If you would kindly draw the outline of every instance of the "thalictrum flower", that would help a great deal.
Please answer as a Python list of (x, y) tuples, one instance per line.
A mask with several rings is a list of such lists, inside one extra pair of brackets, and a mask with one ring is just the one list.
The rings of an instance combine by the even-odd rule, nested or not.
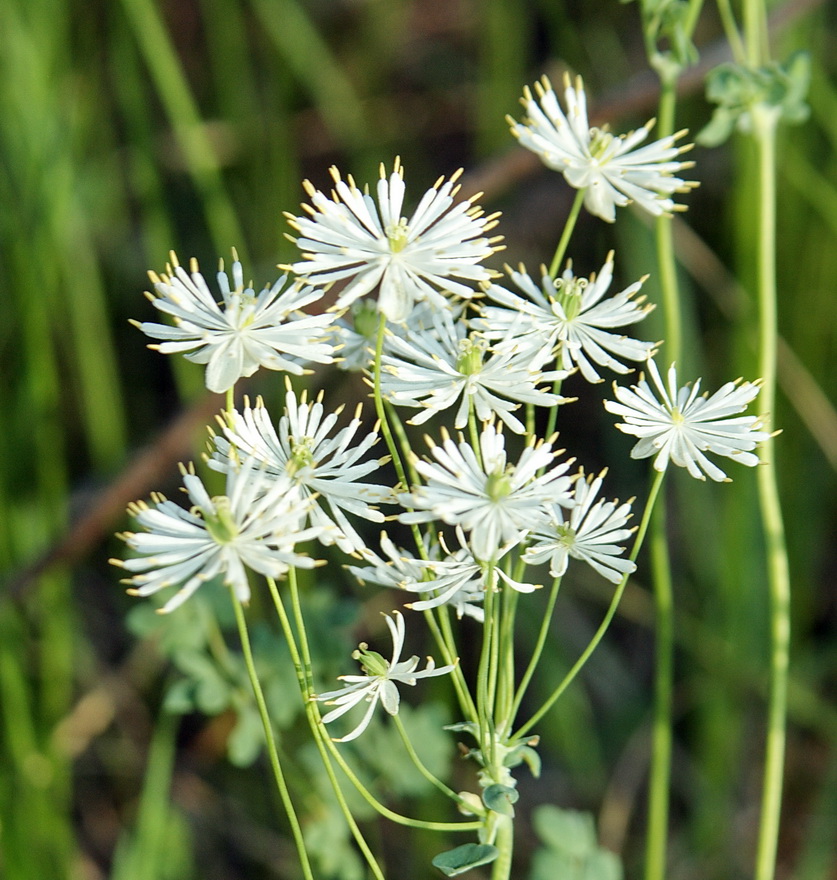
[(604, 471), (594, 479), (585, 479), (582, 472), (575, 484), (573, 496), (574, 503), (567, 516), (559, 505), (553, 505), (550, 523), (535, 529), (529, 536), (531, 543), (524, 552), (523, 559), (532, 565), (550, 559), (550, 572), (554, 578), (562, 576), (566, 571), (570, 557), (583, 561), (612, 583), (619, 583), (625, 574), (634, 572), (637, 566), (629, 560), (620, 557), (625, 548), (619, 543), (630, 537), (634, 530), (625, 526), (631, 515), (631, 503), (596, 499), (606, 472)]
[(436, 668), (434, 660), (428, 656), (425, 669), (418, 671), (419, 657), (415, 655), (404, 661), (400, 660), (405, 638), (405, 628), (403, 616), (396, 610), (392, 616), (384, 615), (392, 640), (392, 659), (388, 661), (378, 653), (369, 650), (367, 643), (362, 643), (352, 656), (359, 661), (364, 671), (364, 675), (343, 675), (338, 678), (347, 683), (345, 687), (318, 695), (315, 699), (336, 707), (323, 716), (323, 722), (327, 724), (337, 719), (365, 700), (369, 705), (361, 721), (350, 733), (335, 741), (342, 742), (350, 741), (361, 735), (368, 725), (379, 701), (390, 715), (397, 715), (400, 703), (400, 696), (396, 683), (414, 686), (418, 679), (444, 675), (455, 669), (455, 664)]
[(739, 415), (758, 394), (761, 383), (736, 381), (726, 383), (711, 396), (699, 394), (700, 379), (692, 385), (678, 386), (675, 365), (670, 366), (665, 386), (653, 360), (649, 359), (646, 364), (653, 383), (653, 388), (642, 375), (639, 383), (629, 388), (613, 386), (617, 401), (604, 401), (608, 411), (622, 417), (625, 421), (615, 426), (623, 432), (640, 438), (630, 455), (637, 459), (655, 456), (654, 467), (658, 472), (665, 470), (669, 462), (686, 469), (693, 477), (704, 480), (704, 474), (716, 481), (728, 480), (726, 474), (706, 457), (706, 453), (727, 457), (747, 466), (755, 466), (760, 459), (752, 450), (771, 435), (761, 429), (759, 417)]
[(241, 378), (250, 376), (261, 367), (300, 375), (305, 372), (300, 362), (333, 363), (333, 346), (325, 339), (334, 317), (328, 314), (308, 315), (301, 310), (320, 299), (323, 293), (311, 287), (285, 287), (287, 274), (257, 294), (251, 284), (245, 287), (242, 266), (233, 250), (232, 285), (221, 260), (217, 278), (222, 297), (220, 304), (214, 299), (195, 259), (191, 260), (189, 273), (180, 265), (173, 251), (165, 274), (149, 273), (155, 292), (146, 294), (156, 309), (173, 317), (174, 325), (132, 322), (147, 335), (165, 342), (149, 346), (164, 353), (187, 352), (184, 356), (194, 362), (207, 365), (205, 385), (213, 392), (225, 392)]
[(441, 445), (431, 445), (431, 453), (436, 462), (416, 460), (414, 466), (427, 483), (397, 497), (398, 501), (412, 510), (399, 515), (400, 521), (408, 523), (441, 520), (450, 525), (459, 525), (470, 534), (469, 543), (474, 556), (481, 561), (496, 560), (504, 545), (517, 542), (546, 515), (545, 506), (556, 503), (567, 503), (572, 479), (564, 475), (573, 460), (552, 465), (559, 452), (553, 452), (550, 443), (529, 444), (515, 465), (507, 461), (504, 435), (491, 424), (486, 424), (480, 435), (480, 457), (464, 438), (457, 444), (445, 433)]
[(527, 114), (522, 124), (508, 117), (513, 134), (523, 146), (536, 153), (547, 166), (561, 172), (571, 186), (585, 192), (584, 203), (589, 212), (611, 223), (615, 218), (615, 209), (633, 201), (655, 216), (682, 209), (671, 200), (671, 194), (686, 192), (696, 186), (695, 182), (684, 180), (674, 175), (694, 165), (677, 159), (692, 146), (676, 146), (684, 131), (640, 147), (654, 125), (653, 119), (637, 130), (624, 135), (613, 135), (605, 128), (591, 127), (588, 120), (585, 91), (580, 77), (572, 86), (569, 76), (565, 76), (565, 113), (547, 76), (535, 85), (535, 95), (526, 87), (522, 101)]
[[(486, 291), (488, 297), (504, 307), (483, 306), (480, 323), (489, 339), (501, 338), (514, 326), (519, 345), (528, 338), (532, 347), (545, 346), (552, 350), (556, 348), (563, 368), (570, 371), (577, 365), (587, 382), (597, 382), (602, 380), (594, 364), (625, 374), (631, 369), (619, 360), (644, 361), (655, 344), (638, 340), (610, 331), (639, 322), (653, 307), (643, 304), (644, 297), (634, 298), (645, 279), (635, 282), (620, 292), (604, 299), (613, 279), (613, 251), (599, 272), (588, 279), (575, 276), (569, 266), (559, 279), (553, 279), (543, 267), (540, 286), (526, 272), (523, 266), (517, 272), (507, 267), (509, 275), (524, 297), (493, 283)], [(502, 349), (503, 341), (493, 345)]]
[[(519, 592), (534, 592), (540, 585), (517, 582), (496, 565), (491, 566), (475, 559), (462, 529), (457, 526), (456, 531), (459, 548), (453, 551), (448, 548), (443, 536), (439, 535), (439, 543), (432, 547), (425, 558), (417, 558), (396, 547), (385, 533), (381, 533), (380, 544), (385, 560), (368, 550), (363, 555), (370, 564), (364, 567), (352, 566), (346, 567), (363, 583), (373, 583), (386, 588), (403, 590), (427, 596), (405, 606), (414, 610), (422, 611), (443, 605), (453, 608), (458, 618), (469, 616), (480, 621), (485, 617), (480, 606), (483, 601), (490, 570), (493, 589), (497, 591), (500, 580)], [(499, 549), (498, 560), (511, 548), (511, 544)]]
[(471, 405), (479, 421), (485, 422), (496, 416), (516, 433), (525, 433), (525, 425), (512, 414), (522, 403), (554, 407), (567, 399), (538, 387), (541, 382), (566, 378), (563, 371), (542, 371), (541, 367), (552, 357), (548, 347), (538, 352), (518, 351), (509, 346), (503, 351), (490, 352), (487, 340), (478, 332), (469, 333), (463, 321), (453, 322), (444, 312), (435, 316), (434, 332), (411, 333), (407, 339), (391, 338), (387, 347), (389, 354), (382, 359), (381, 388), (386, 397), (397, 406), (422, 407), (423, 411), (409, 420), (409, 424), (423, 424), (433, 416), (447, 411), (459, 401), (453, 424), (458, 430), (466, 426)]
[(359, 406), (349, 424), (331, 436), (343, 407), (326, 416), (321, 395), (311, 404), (303, 394), (300, 400), (289, 387), (285, 399), (286, 408), (276, 431), (261, 398), (253, 408), (247, 402), (242, 412), (235, 410), (226, 414), (226, 422), (222, 422), (223, 436), (214, 436), (215, 453), (209, 461), (210, 466), (219, 470), (225, 469), (234, 449), (246, 456), (252, 456), (265, 464), (268, 473), (289, 481), (301, 495), (310, 499), (310, 523), (323, 527), (319, 539), (325, 544), (335, 543), (347, 553), (362, 549), (366, 544), (348, 520), (346, 512), (374, 522), (384, 522), (384, 515), (371, 505), (392, 499), (391, 489), (383, 485), (361, 482), (361, 478), (379, 469), (389, 458), (362, 460), (378, 440), (377, 431), (369, 431), (355, 444), (355, 438), (362, 426)]
[(456, 184), (459, 172), (446, 181), (442, 177), (426, 193), (409, 219), (402, 215), (405, 187), (399, 159), (388, 177), (382, 164), (376, 199), (358, 188), (350, 175), (345, 182), (336, 168), (330, 169), (335, 184), (330, 198), (307, 181), (304, 185), (313, 205), (302, 205), (307, 216), (286, 215), (299, 236), (294, 239), (304, 258), (289, 268), (315, 286), (347, 281), (336, 302), (337, 307), (346, 306), (379, 287), (378, 307), (389, 320), (403, 323), (415, 302), (428, 299), (444, 309), (447, 295), (469, 298), (474, 294), (470, 285), (490, 280), (491, 271), (479, 264), (497, 250), (497, 239), (485, 236), (496, 224), (496, 215), (486, 217), (472, 199), (454, 203), (459, 188)]
[(139, 555), (125, 560), (115, 559), (111, 561), (134, 575), (126, 580), (133, 595), (148, 596), (168, 587), (182, 585), (180, 590), (160, 610), (167, 613), (182, 604), (205, 582), (220, 575), (240, 601), (247, 603), (250, 596), (247, 568), (276, 579), (293, 567), (312, 568), (317, 562), (294, 551), (294, 544), (319, 536), (321, 527), (303, 528), (310, 501), (299, 496), (288, 481), (271, 477), (251, 458), (238, 465), (227, 468), (226, 495), (210, 497), (201, 479), (190, 469), (182, 468), (184, 489), (193, 505), (188, 511), (157, 493), (152, 496), (152, 505), (139, 501), (129, 506), (129, 512), (145, 531), (124, 533), (119, 536)]

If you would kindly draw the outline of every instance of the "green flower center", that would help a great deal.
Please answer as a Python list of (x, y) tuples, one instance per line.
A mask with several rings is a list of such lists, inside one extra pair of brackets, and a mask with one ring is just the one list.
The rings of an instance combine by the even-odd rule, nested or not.
[(512, 482), (510, 476), (510, 468), (505, 470), (498, 469), (488, 476), (486, 487), (486, 492), (490, 500), (495, 502), (500, 501), (508, 496), (512, 490)]
[(290, 477), (295, 477), (301, 470), (312, 467), (316, 463), (312, 451), (314, 440), (310, 437), (305, 437), (297, 442), (291, 439), (291, 455), (286, 464), (286, 471)]
[(605, 153), (614, 139), (614, 135), (609, 132), (606, 127), (598, 128), (590, 128), (590, 140), (588, 146), (591, 156), (595, 159), (600, 159)]
[(674, 426), (677, 427), (685, 423), (686, 420), (683, 414), (678, 407), (674, 407), (671, 412), (671, 419)]
[(470, 376), (478, 373), (482, 370), (484, 354), (487, 346), (486, 341), (480, 338), (470, 337), (459, 342), (459, 353), (455, 365), (458, 372), (465, 376)]
[(401, 218), (398, 222), (387, 227), (386, 232), (390, 247), (391, 253), (398, 253), (403, 250), (408, 241), (409, 229), (406, 218)]
[(583, 293), (588, 284), (588, 279), (572, 277), (568, 279), (560, 278), (556, 279), (554, 283), (557, 295), (557, 299), (569, 321), (573, 320), (581, 311)]
[[(237, 314), (239, 319), (237, 329), (240, 331), (246, 329), (254, 322), (256, 314), (256, 310), (251, 308), (258, 298), (254, 293), (247, 293), (243, 288), (235, 291), (234, 295), (238, 301), (238, 309)], [(240, 320), (242, 314), (247, 313), (245, 320)]]
[(576, 535), (573, 529), (567, 524), (556, 525), (556, 534), (559, 539), (560, 543), (567, 547), (572, 547), (575, 543)]
[(229, 544), (238, 536), (239, 530), (232, 515), (229, 498), (225, 496), (216, 496), (211, 499), (214, 510), (200, 508), (208, 533), (217, 544)]
[(376, 652), (368, 650), (368, 645), (365, 643), (361, 643), (358, 649), (353, 652), (352, 657), (360, 662), (363, 669), (369, 676), (376, 677), (386, 677), (390, 666), (383, 656)]

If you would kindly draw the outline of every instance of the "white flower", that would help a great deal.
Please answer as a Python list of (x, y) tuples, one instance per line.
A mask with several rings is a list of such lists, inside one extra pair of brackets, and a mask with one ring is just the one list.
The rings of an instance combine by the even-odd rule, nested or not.
[(223, 302), (216, 302), (194, 259), (190, 261), (190, 273), (179, 265), (173, 251), (165, 275), (149, 274), (156, 294), (146, 294), (156, 309), (172, 316), (175, 325), (132, 322), (150, 337), (166, 341), (150, 347), (165, 353), (188, 352), (185, 357), (194, 362), (207, 365), (205, 385), (213, 392), (225, 392), (241, 378), (250, 376), (261, 367), (301, 375), (305, 372), (299, 362), (333, 363), (333, 347), (325, 338), (333, 319), (330, 314), (308, 315), (300, 310), (321, 298), (322, 292), (310, 287), (284, 289), (287, 274), (257, 294), (251, 285), (245, 287), (241, 263), (233, 250), (232, 287), (221, 260), (217, 278)]
[(484, 237), (496, 224), (496, 215), (484, 217), (482, 210), (468, 200), (454, 204), (459, 172), (446, 181), (442, 177), (428, 190), (408, 220), (402, 214), (405, 189), (401, 164), (396, 158), (393, 172), (388, 177), (382, 164), (376, 199), (358, 188), (351, 176), (344, 182), (336, 168), (330, 168), (335, 185), (330, 198), (307, 181), (304, 185), (314, 207), (302, 205), (308, 216), (286, 215), (299, 236), (295, 239), (304, 259), (289, 268), (318, 287), (347, 280), (335, 304), (342, 308), (379, 287), (379, 310), (391, 321), (404, 322), (415, 302), (428, 299), (444, 309), (445, 293), (470, 299), (474, 291), (462, 282), (479, 283), (489, 280), (492, 272), (479, 264), (497, 250), (497, 240)]
[[(489, 568), (492, 573), (492, 589), (497, 591), (500, 580), (519, 592), (534, 592), (540, 585), (516, 582), (497, 565), (490, 566), (475, 559), (461, 527), (456, 526), (456, 534), (460, 547), (452, 552), (446, 545), (443, 536), (439, 536), (439, 544), (432, 547), (425, 558), (417, 558), (396, 547), (385, 533), (381, 533), (380, 546), (387, 559), (382, 559), (370, 550), (362, 554), (371, 564), (365, 567), (347, 566), (361, 583), (373, 583), (386, 588), (403, 590), (428, 597), (405, 605), (411, 610), (422, 611), (445, 605), (453, 608), (458, 618), (469, 616), (481, 622), (484, 618), (482, 604), (487, 586)], [(514, 542), (500, 549), (497, 561), (513, 546)], [(444, 551), (444, 558), (439, 558), (439, 549)]]
[(399, 502), (413, 510), (399, 515), (401, 521), (407, 523), (441, 520), (450, 525), (459, 525), (471, 533), (469, 542), (474, 556), (481, 561), (495, 560), (505, 544), (517, 542), (546, 515), (546, 505), (565, 502), (573, 479), (564, 475), (572, 460), (564, 461), (539, 475), (539, 471), (548, 467), (557, 455), (548, 443), (526, 446), (516, 466), (507, 462), (504, 436), (491, 424), (486, 424), (480, 436), (480, 459), (469, 444), (462, 439), (457, 445), (446, 433), (441, 446), (431, 445), (431, 453), (438, 463), (416, 460), (413, 466), (428, 483), (398, 497)]
[(365, 730), (379, 701), (390, 715), (397, 715), (401, 698), (395, 682), (415, 687), (417, 679), (444, 675), (455, 669), (455, 664), (436, 668), (432, 658), (428, 656), (425, 670), (416, 671), (420, 658), (414, 655), (407, 660), (399, 661), (404, 644), (405, 628), (403, 616), (396, 610), (392, 617), (384, 615), (393, 643), (392, 660), (386, 661), (380, 654), (368, 650), (366, 643), (362, 643), (352, 656), (360, 662), (365, 675), (340, 675), (340, 680), (347, 682), (345, 687), (318, 695), (316, 699), (336, 707), (323, 716), (322, 721), (327, 724), (342, 716), (352, 708), (365, 700), (369, 705), (361, 721), (350, 733), (335, 741), (346, 742), (355, 739)]
[(693, 477), (703, 480), (705, 474), (717, 482), (727, 480), (726, 474), (706, 457), (706, 452), (730, 458), (746, 466), (755, 466), (760, 459), (752, 451), (759, 443), (769, 438), (769, 432), (759, 430), (761, 420), (754, 416), (738, 416), (757, 395), (760, 388), (760, 382), (728, 382), (712, 395), (699, 395), (700, 381), (678, 388), (675, 366), (670, 367), (665, 387), (654, 361), (649, 358), (647, 366), (654, 384), (653, 389), (642, 375), (639, 383), (630, 389), (614, 386), (617, 402), (605, 401), (606, 410), (624, 418), (624, 422), (615, 426), (623, 432), (640, 438), (630, 454), (635, 459), (655, 456), (654, 467), (657, 471), (665, 470), (670, 459), (676, 466), (685, 467)]
[(504, 351), (489, 352), (487, 342), (478, 332), (468, 333), (464, 321), (454, 323), (444, 312), (435, 316), (434, 333), (411, 333), (407, 339), (390, 338), (387, 355), (382, 360), (381, 388), (386, 397), (397, 406), (423, 407), (424, 411), (409, 420), (409, 424), (423, 424), (434, 415), (443, 413), (459, 402), (453, 425), (459, 430), (467, 425), (469, 408), (473, 405), (477, 418), (484, 423), (496, 415), (515, 433), (525, 433), (525, 425), (511, 413), (522, 403), (551, 407), (567, 400), (538, 387), (541, 382), (566, 378), (565, 372), (539, 370), (552, 355), (548, 348), (535, 353), (528, 351), (518, 352), (509, 347)]
[[(653, 307), (643, 304), (645, 297), (633, 298), (646, 278), (636, 282), (613, 296), (603, 299), (613, 279), (613, 254), (612, 250), (599, 274), (586, 279), (574, 276), (570, 265), (559, 279), (552, 279), (544, 267), (540, 287), (525, 271), (523, 265), (518, 272), (506, 267), (512, 280), (525, 296), (521, 296), (494, 283), (486, 289), (487, 296), (505, 308), (483, 307), (480, 325), (485, 327), (486, 336), (491, 339), (501, 337), (514, 326), (519, 337), (532, 339), (531, 346), (545, 345), (552, 349), (558, 346), (562, 367), (569, 371), (577, 365), (587, 382), (599, 382), (601, 378), (593, 363), (623, 374), (631, 370), (618, 359), (644, 361), (654, 347), (654, 343), (641, 341), (609, 331), (641, 321)], [(499, 349), (503, 342), (494, 345)]]
[(655, 121), (650, 121), (636, 131), (617, 136), (589, 125), (584, 87), (580, 78), (572, 85), (569, 76), (565, 76), (565, 114), (548, 78), (544, 77), (535, 86), (536, 99), (527, 86), (522, 102), (527, 114), (522, 124), (508, 117), (512, 132), (523, 146), (536, 153), (547, 166), (561, 172), (572, 187), (585, 191), (584, 203), (589, 212), (611, 223), (615, 218), (615, 209), (634, 201), (653, 215), (684, 209), (671, 200), (671, 193), (688, 191), (698, 184), (673, 175), (692, 166), (691, 162), (680, 161), (676, 158), (692, 146), (677, 147), (675, 142), (686, 133), (680, 132), (638, 148), (647, 137)]
[(549, 559), (551, 576), (558, 577), (565, 573), (570, 557), (584, 561), (610, 582), (618, 584), (625, 574), (632, 573), (637, 568), (632, 561), (620, 557), (625, 549), (618, 543), (630, 537), (634, 529), (625, 527), (631, 515), (631, 502), (620, 504), (616, 501), (596, 500), (606, 471), (593, 479), (585, 479), (582, 472), (574, 487), (574, 506), (570, 509), (568, 522), (560, 506), (554, 505), (552, 509), (552, 521), (546, 526), (537, 527), (529, 536), (532, 543), (524, 553), (523, 560), (530, 564), (536, 564)]
[(384, 522), (383, 514), (370, 505), (392, 499), (391, 489), (383, 485), (361, 482), (361, 478), (380, 469), (389, 457), (361, 461), (378, 440), (376, 431), (367, 432), (356, 445), (352, 445), (362, 424), (359, 407), (349, 424), (330, 437), (343, 408), (325, 416), (321, 393), (315, 402), (309, 404), (304, 393), (299, 401), (289, 387), (285, 396), (286, 408), (276, 431), (260, 398), (252, 408), (246, 401), (243, 412), (233, 411), (226, 414), (226, 423), (222, 423), (224, 435), (214, 437), (215, 451), (208, 464), (216, 470), (225, 470), (231, 455), (231, 447), (246, 456), (252, 456), (265, 464), (269, 473), (288, 480), (301, 495), (311, 499), (309, 518), (312, 524), (323, 527), (319, 538), (323, 544), (335, 544), (349, 554), (366, 546), (347, 518), (346, 512), (374, 522)]
[(152, 495), (153, 507), (141, 501), (130, 505), (129, 512), (146, 531), (119, 535), (138, 556), (124, 560), (114, 559), (110, 561), (135, 574), (127, 580), (132, 595), (147, 596), (165, 588), (182, 584), (181, 590), (159, 610), (166, 613), (181, 605), (205, 582), (219, 575), (242, 602), (248, 602), (250, 595), (246, 568), (274, 578), (282, 576), (291, 566), (312, 568), (317, 562), (294, 552), (295, 543), (312, 539), (321, 531), (319, 527), (304, 529), (303, 524), (310, 502), (300, 497), (287, 481), (268, 477), (253, 459), (247, 459), (237, 468), (228, 468), (225, 495), (210, 497), (200, 478), (192, 470), (182, 469), (184, 486), (193, 507), (187, 511), (159, 494)]

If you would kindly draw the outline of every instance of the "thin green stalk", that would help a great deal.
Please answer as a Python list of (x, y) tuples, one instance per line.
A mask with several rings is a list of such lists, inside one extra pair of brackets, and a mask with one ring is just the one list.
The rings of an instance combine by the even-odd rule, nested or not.
[(554, 579), (543, 615), (541, 625), (532, 655), (526, 670), (518, 686), (514, 699), (509, 720), (510, 728), (513, 723), (538, 664), (547, 639), (562, 578), (560, 575)]
[(499, 851), (499, 857), (492, 863), (491, 880), (508, 880), (511, 876), (512, 859), (514, 839), (513, 830), (513, 821), (512, 817), (500, 815), (497, 821), (494, 844)]
[[(502, 631), (503, 588), (497, 580), (498, 591), (494, 593), (492, 633), (489, 662), (488, 693), (488, 705), (493, 724), (496, 729), (497, 709), (497, 693), (500, 664), (500, 646)], [(496, 561), (492, 560), (489, 564), (486, 574), (486, 585), (492, 585), (495, 581), (495, 575)], [(494, 590), (489, 586), (489, 592)]]
[[(547, 713), (575, 678), (600, 642), (608, 628), (615, 614), (629, 578), (629, 574), (625, 574), (618, 585), (602, 622), (586, 648), (573, 666), (543, 704), (515, 733), (513, 739), (520, 740)], [(635, 537), (634, 544), (630, 557), (631, 561), (635, 560), (643, 543), (653, 509), (666, 472), (655, 472), (643, 516)]]
[(406, 465), (411, 485), (418, 485), (420, 481), (418, 474), (414, 466), (414, 457), (408, 437), (400, 418), (394, 406), (384, 401), (384, 407), (391, 425), (393, 431), (401, 448), (405, 453)]
[(515, 641), (514, 636), (516, 612), (519, 594), (516, 590), (509, 588), (504, 588), (502, 595), (502, 608), (499, 640), (502, 647), (502, 653), (503, 661), (501, 666), (497, 700), (497, 716), (502, 722), (502, 728), (506, 734), (510, 732), (513, 721), (513, 711), (515, 687)]
[[(296, 638), (275, 580), (268, 577), (267, 581), (275, 609), (289, 648), (305, 707), (306, 716), (327, 775), (339, 807), (359, 848), (362, 852), (374, 876), (379, 880), (384, 880), (382, 872), (351, 811), (333, 767), (330, 756), (322, 741), (322, 726), (317, 705), (313, 701), (310, 660), (306, 663), (302, 658), (296, 642)], [(305, 647), (305, 654), (308, 655), (307, 640), (303, 628), (299, 639)], [(296, 578), (295, 569), (291, 568), (289, 574), (289, 580), (293, 578), (294, 590), (296, 592)]]
[[(667, 532), (666, 501), (664, 495), (658, 501), (651, 523), (651, 565), (655, 612), (654, 700), (646, 846), (645, 880), (664, 880), (666, 872), (672, 739), (672, 704), (674, 648), (674, 613), (672, 581)], [(659, 280), (664, 311), (666, 361), (680, 363), (682, 356), (682, 311), (674, 251), (671, 217), (659, 216), (655, 224), (655, 232)], [(661, 67), (661, 93), (659, 103), (659, 135), (664, 137), (674, 133), (677, 69)]]
[(241, 604), (234, 591), (230, 590), (245, 663), (264, 730), (269, 760), (278, 792), (286, 812), (304, 876), (308, 880), (314, 880), (301, 828), (280, 763), (275, 743), (271, 721), (254, 662), (246, 621)]
[(358, 792), (381, 816), (404, 826), (433, 831), (478, 831), (483, 829), (484, 825), (483, 821), (453, 822), (440, 822), (420, 820), (406, 817), (391, 810), (379, 803), (363, 784), (343, 757), (333, 740), (323, 731), (322, 740), (339, 766)]
[(480, 443), (480, 436), (477, 425), (475, 409), (474, 410), (473, 396), (469, 399), (468, 422), (469, 432), (471, 445), (475, 454), (478, 463), (481, 468), (483, 467), (482, 449)]
[(744, 45), (738, 27), (736, 23), (734, 14), (729, 0), (717, 0), (717, 7), (726, 38), (730, 45), (733, 57), (738, 63), (743, 63), (746, 56)]
[(439, 616), (439, 621), (435, 618), (431, 609), (427, 609), (424, 614), (433, 635), (442, 652), (445, 664), (456, 664), (455, 668), (452, 673), (452, 679), (459, 703), (460, 709), (464, 717), (472, 721), (478, 721), (478, 713), (476, 705), (468, 687), (461, 667), (458, 662), (458, 654), (449, 615), (445, 606), (436, 609)]
[(395, 715), (392, 720), (401, 738), (406, 751), (421, 775), (435, 787), (452, 800), (470, 810), (474, 810), (474, 805), (463, 798), (451, 789), (430, 771), (426, 767), (419, 757), (399, 716)]
[[(489, 691), (490, 685), (490, 671), (492, 652), (492, 642), (494, 638), (496, 594), (490, 587), (485, 591), (484, 610), (484, 621), (482, 633), (482, 642), (477, 677), (477, 707), (480, 732), (480, 743), (486, 764), (491, 763), (494, 746), (494, 729)], [(490, 577), (486, 577), (486, 582), (490, 585)]]
[[(778, 490), (773, 438), (762, 444), (757, 479), (763, 532), (765, 536), (769, 595), (771, 648), (766, 751), (755, 875), (756, 880), (774, 880), (780, 822), (786, 735), (790, 626), (790, 577), (781, 505)], [(777, 348), (775, 249), (776, 210), (775, 169), (776, 116), (775, 109), (759, 106), (752, 109), (758, 158), (759, 185), (758, 238), (759, 366), (764, 384), (760, 394), (760, 416), (765, 426), (770, 428), (775, 401)]]
[(548, 271), (551, 278), (555, 278), (559, 271), (583, 203), (585, 193), (585, 189), (581, 189), (576, 192), (575, 198), (566, 222), (562, 235), (560, 239)]
[[(374, 362), (373, 393), (376, 412), (384, 438), (399, 480), (405, 491), (409, 489), (409, 485), (399, 450), (394, 440), (384, 405), (381, 387), (381, 364), (386, 328), (386, 316), (380, 312), (377, 332)], [(419, 536), (416, 545), (423, 546)], [(414, 532), (418, 530), (414, 523)]]
[(645, 873), (646, 880), (664, 880), (666, 873), (666, 860), (668, 829), (672, 742), (672, 727), (674, 640), (674, 604), (666, 524), (665, 497), (658, 500), (653, 516), (650, 544), (655, 614), (655, 649), (654, 698), (651, 763), (649, 778), (649, 793)]

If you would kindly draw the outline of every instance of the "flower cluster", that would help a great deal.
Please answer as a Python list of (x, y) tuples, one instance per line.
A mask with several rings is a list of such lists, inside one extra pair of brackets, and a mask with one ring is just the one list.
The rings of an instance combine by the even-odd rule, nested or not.
[[(636, 569), (625, 548), (633, 533), (631, 503), (603, 498), (605, 471), (592, 478), (537, 428), (545, 421), (551, 426), (575, 399), (562, 396), (563, 383), (573, 374), (592, 384), (607, 370), (622, 376), (644, 362), (646, 370), (632, 387), (617, 386), (605, 408), (621, 419), (618, 429), (639, 439), (630, 455), (651, 458), (658, 472), (673, 463), (697, 478), (727, 479), (710, 454), (756, 465), (755, 447), (768, 437), (756, 417), (742, 414), (758, 393), (759, 383), (729, 382), (712, 395), (699, 395), (700, 381), (680, 387), (673, 365), (664, 383), (653, 359), (657, 343), (627, 335), (651, 310), (640, 292), (645, 279), (617, 285), (613, 251), (595, 273), (576, 275), (571, 261), (532, 277), (523, 265), (501, 274), (485, 264), (502, 246), (491, 233), (498, 222), (472, 199), (458, 200), (458, 174), (438, 180), (408, 212), (404, 169), (397, 159), (389, 174), (382, 165), (374, 196), (333, 167), (330, 194), (304, 183), (310, 202), (300, 215), (287, 214), (300, 255), (277, 281), (256, 294), (235, 254), (231, 274), (218, 270), (219, 302), (192, 260), (188, 273), (173, 255), (164, 275), (152, 274), (154, 308), (171, 317), (173, 324), (137, 323), (163, 353), (180, 352), (206, 367), (206, 386), (230, 394), (210, 441), (207, 465), (226, 480), (225, 495), (212, 496), (193, 469), (182, 468), (188, 511), (158, 495), (130, 507), (141, 529), (121, 535), (134, 555), (114, 562), (127, 571), (130, 591), (143, 597), (177, 587), (160, 610), (172, 611), (209, 580), (221, 581), (241, 603), (250, 599), (249, 571), (274, 579), (318, 564), (301, 545), (312, 541), (352, 556), (348, 570), (360, 581), (404, 594), (406, 608), (448, 621), (447, 612), (482, 623), (497, 606), (495, 593), (516, 599), (536, 590), (547, 569), (555, 580), (582, 562), (612, 584), (621, 584)], [(670, 197), (695, 185), (677, 176), (690, 165), (680, 160), (679, 134), (644, 145), (652, 124), (620, 137), (589, 125), (582, 83), (565, 82), (563, 109), (547, 78), (524, 93), (525, 121), (511, 123), (516, 138), (581, 191), (588, 210), (609, 222), (629, 200), (655, 215), (679, 209)], [(396, 715), (400, 686), (455, 671), (455, 649), (446, 644), (444, 667), (402, 658), (406, 618), (398, 611), (384, 617), (393, 642), (390, 661), (362, 644), (355, 654), (364, 674), (342, 676), (343, 687), (315, 697), (331, 707), (321, 720), (328, 725), (365, 702), (365, 713), (342, 741), (353, 740), (365, 730), (377, 705)], [(286, 382), (283, 410), (275, 420), (261, 398), (236, 404), (235, 385), (262, 367), (298, 376), (329, 363), (361, 372), (373, 387), (378, 424), (367, 425), (360, 404), (351, 417)], [(402, 416), (410, 426), (440, 423), (426, 458), (414, 455)], [(413, 551), (396, 546), (393, 529), (412, 535)], [(385, 524), (377, 552), (364, 531)], [(334, 284), (337, 294), (333, 308), (322, 309), (323, 294)]]

